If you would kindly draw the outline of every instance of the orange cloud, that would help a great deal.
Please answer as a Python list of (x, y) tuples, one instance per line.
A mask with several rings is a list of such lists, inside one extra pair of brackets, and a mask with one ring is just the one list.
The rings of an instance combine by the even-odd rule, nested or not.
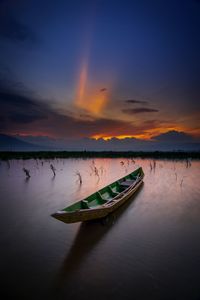
[(145, 130), (141, 128), (142, 133), (134, 134), (133, 135), (129, 134), (118, 135), (117, 133), (115, 134), (110, 135), (106, 134), (97, 134), (90, 137), (93, 138), (97, 140), (101, 138), (105, 140), (108, 140), (112, 138), (122, 139), (129, 138), (135, 138), (145, 140), (149, 140), (153, 138), (155, 136), (160, 134), (165, 133), (169, 131), (182, 131), (187, 132), (186, 128), (185, 128), (178, 126), (173, 126), (169, 127), (161, 127), (146, 129)]

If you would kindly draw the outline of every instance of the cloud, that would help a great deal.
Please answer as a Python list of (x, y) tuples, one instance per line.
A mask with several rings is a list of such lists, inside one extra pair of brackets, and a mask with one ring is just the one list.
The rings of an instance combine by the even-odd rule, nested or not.
[(30, 112), (32, 113), (25, 114), (21, 114), (19, 113), (13, 114), (10, 116), (10, 120), (14, 121), (15, 123), (19, 123), (24, 124), (31, 123), (37, 120), (41, 120), (47, 117), (45, 116), (44, 115), (37, 112)]
[(23, 84), (2, 80), (0, 83), (0, 103), (1, 107), (0, 116), (0, 132), (7, 134), (22, 134), (38, 136), (47, 136), (60, 138), (79, 139), (85, 137), (90, 137), (94, 136), (99, 137), (126, 136), (146, 135), (149, 131), (155, 133), (157, 128), (172, 127), (172, 124), (164, 124), (167, 122), (156, 119), (143, 121), (139, 124), (134, 124), (133, 122), (124, 120), (98, 117), (92, 117), (88, 114), (80, 116), (79, 111), (72, 113), (68, 110), (58, 110), (49, 105), (48, 99), (42, 99), (32, 92), (26, 89)]
[(47, 105), (48, 100), (42, 100), (33, 93), (24, 88), (22, 84), (18, 83), (18, 84), (10, 82), (0, 81), (0, 103), (2, 108), (0, 112), (0, 117), (4, 133), (16, 133), (43, 134), (60, 137), (86, 137), (101, 134), (105, 136), (123, 135), (127, 134), (132, 135), (139, 133), (147, 127), (145, 126), (140, 127), (134, 126), (130, 121), (116, 120), (105, 118), (81, 118), (76, 114), (71, 114), (67, 111), (64, 112), (53, 109), (48, 103)]
[(136, 104), (148, 104), (148, 102), (146, 101), (131, 99), (129, 99), (124, 101), (127, 103)]
[(62, 149), (81, 150), (85, 149), (92, 150), (149, 150), (162, 149), (160, 150), (173, 149), (182, 149), (182, 145), (188, 144), (195, 145), (193, 138), (189, 135), (183, 132), (171, 131), (167, 133), (155, 136), (153, 140), (147, 141), (130, 138), (122, 140), (113, 138), (109, 141), (100, 140), (96, 141), (92, 139), (82, 139), (85, 137), (91, 137), (96, 135), (103, 136), (130, 135), (135, 135), (144, 133), (162, 126), (162, 122), (155, 119), (144, 121), (141, 125), (136, 125), (129, 121), (117, 120), (106, 118), (80, 118), (78, 114), (70, 114), (70, 110), (64, 112), (56, 110), (47, 104), (47, 100), (43, 101), (33, 93), (24, 88), (22, 84), (0, 81), (0, 103), (1, 107), (0, 116), (0, 124), (1, 132), (7, 134), (22, 134), (36, 136), (35, 143), (41, 143), (39, 136), (46, 136), (60, 138), (64, 141), (58, 141), (52, 142), (48, 138), (44, 145)]
[(32, 93), (26, 94), (28, 92), (25, 90), (21, 91), (22, 84), (19, 92), (19, 85), (17, 88), (17, 84), (13, 84), (10, 82), (0, 81), (0, 98), (1, 108), (0, 117), (6, 119), (6, 123), (10, 123), (15, 122), (13, 123), (23, 124), (32, 123), (37, 120), (46, 119), (51, 112), (51, 109), (47, 105), (35, 100)]
[(140, 107), (142, 108), (136, 108), (126, 109), (122, 109), (122, 113), (123, 112), (127, 114), (131, 114), (129, 115), (135, 114), (148, 113), (157, 112), (160, 110), (148, 108), (144, 108)]
[(15, 18), (11, 16), (0, 16), (0, 37), (11, 40), (15, 42), (24, 42), (37, 43), (39, 40), (37, 36), (33, 30), (27, 25), (21, 22)]
[(171, 141), (165, 143), (155, 140), (141, 140), (134, 138), (127, 138), (122, 140), (115, 138), (106, 141), (102, 139), (97, 140), (89, 138), (80, 138), (72, 140), (73, 139), (52, 139), (47, 137), (31, 136), (17, 136), (17, 138), (26, 142), (34, 144), (39, 145), (43, 148), (47, 149), (64, 150), (74, 150), (103, 151), (107, 150), (108, 151), (152, 151), (158, 150), (163, 151), (168, 151), (181, 150), (179, 149), (190, 151), (195, 151), (200, 149), (200, 142), (194, 143), (193, 141), (183, 142), (180, 141), (176, 143)]

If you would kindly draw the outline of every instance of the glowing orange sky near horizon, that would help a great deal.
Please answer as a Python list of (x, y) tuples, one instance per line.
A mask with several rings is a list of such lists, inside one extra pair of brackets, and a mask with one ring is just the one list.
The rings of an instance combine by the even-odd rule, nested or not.
[[(153, 140), (155, 136), (171, 131), (182, 132), (189, 134), (194, 137), (198, 138), (200, 134), (195, 134), (197, 133), (192, 131), (194, 130), (189, 131), (182, 127), (178, 127), (173, 127), (157, 128), (144, 130), (146, 131), (140, 134), (139, 133), (131, 135), (132, 134), (114, 134), (114, 132), (109, 134), (109, 133), (96, 134), (88, 137), (96, 140), (101, 139), (107, 141), (113, 138), (118, 138), (116, 139), (122, 140), (126, 138), (135, 138), (141, 140)], [(56, 135), (49, 134), (49, 132), (41, 132), (35, 131), (23, 132), (14, 131), (6, 133), (14, 136), (17, 135), (24, 137), (29, 136), (36, 137), (40, 136), (41, 137), (47, 137), (55, 139), (58, 138)]]
[(146, 130), (144, 131), (146, 132), (139, 134), (134, 134), (132, 135), (128, 134), (118, 135), (110, 134), (112, 135), (106, 134), (99, 134), (91, 136), (91, 138), (98, 140), (99, 139), (109, 140), (113, 138), (116, 138), (121, 140), (127, 138), (134, 138), (144, 140), (149, 140), (153, 139), (154, 136), (168, 132), (168, 131), (187, 132), (185, 129), (179, 126), (175, 127), (159, 128), (157, 128)]

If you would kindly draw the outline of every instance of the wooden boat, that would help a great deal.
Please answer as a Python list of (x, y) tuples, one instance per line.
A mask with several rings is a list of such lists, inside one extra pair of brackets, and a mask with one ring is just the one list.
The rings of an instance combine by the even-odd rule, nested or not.
[(70, 223), (86, 221), (107, 217), (106, 216), (111, 213), (123, 204), (127, 200), (131, 197), (143, 182), (144, 173), (141, 167), (140, 167), (129, 174), (118, 180), (101, 189), (84, 199), (76, 202), (63, 209), (58, 211), (51, 216), (55, 218), (66, 223)]

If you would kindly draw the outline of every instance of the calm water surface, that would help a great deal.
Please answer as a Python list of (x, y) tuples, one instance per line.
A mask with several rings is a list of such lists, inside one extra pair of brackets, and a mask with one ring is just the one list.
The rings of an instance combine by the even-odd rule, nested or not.
[[(97, 299), (183, 299), (200, 300), (200, 161), (192, 161), (191, 166), (182, 161), (157, 160), (155, 168), (151, 170), (152, 160), (107, 159), (81, 160), (64, 159), (66, 160), (42, 161), (37, 160), (0, 162), (1, 247), (1, 292), (5, 291), (6, 295), (3, 299)], [(57, 210), (69, 204), (86, 196), (100, 188), (132, 171), (139, 165), (143, 167), (145, 174), (144, 183), (135, 197), (113, 214), (104, 222), (65, 224), (54, 219), (50, 215)], [(31, 178), (26, 181), (23, 167), (30, 170)], [(54, 178), (50, 166), (51, 162), (57, 170)], [(81, 174), (83, 182), (80, 187), (78, 180), (77, 171)], [(98, 177), (94, 172), (94, 166), (98, 171)]]

